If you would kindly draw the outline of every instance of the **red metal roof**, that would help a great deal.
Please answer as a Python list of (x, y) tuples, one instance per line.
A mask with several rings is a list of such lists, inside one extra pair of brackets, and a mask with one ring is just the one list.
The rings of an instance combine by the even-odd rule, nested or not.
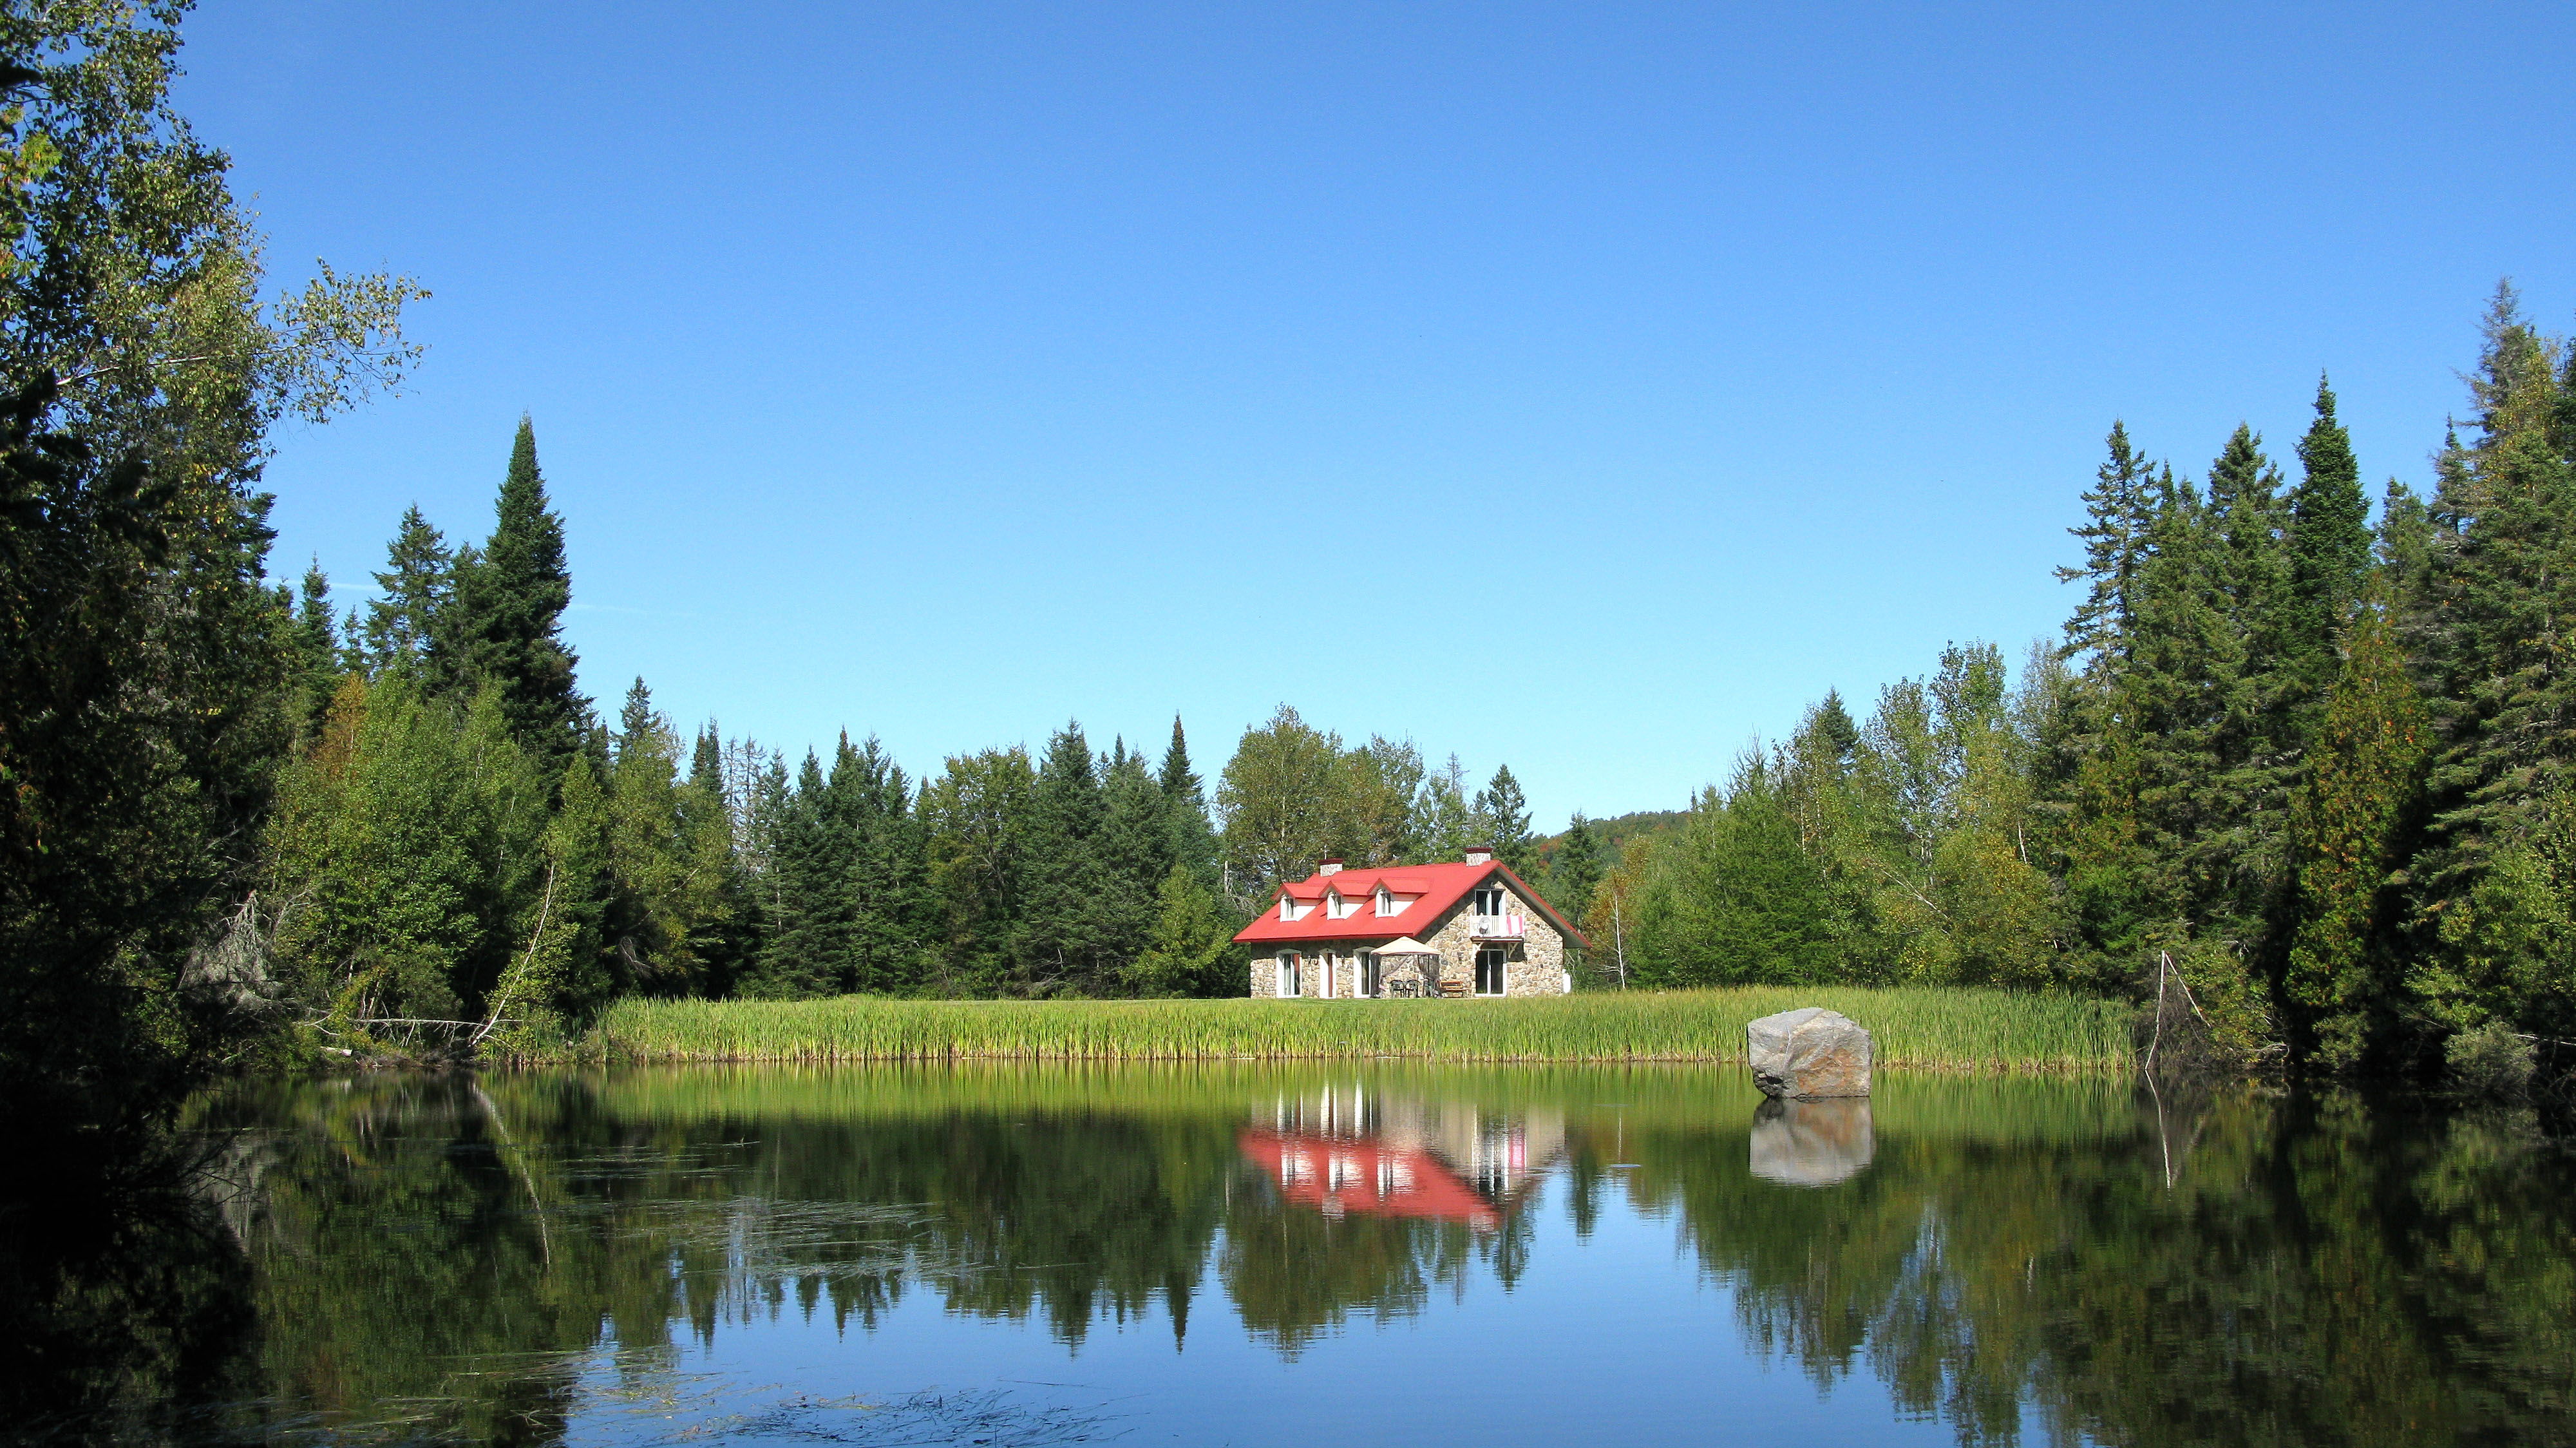
[[(1423, 929), (1492, 876), (1499, 875), (1577, 945), (1588, 947), (1588, 939), (1514, 872), (1497, 861), (1484, 864), (1449, 863), (1340, 871), (1282, 885), (1280, 893), (1304, 902), (1320, 901), (1328, 884), (1344, 899), (1362, 902), (1360, 910), (1337, 919), (1318, 907), (1296, 922), (1279, 919), (1277, 894), (1272, 897), (1262, 914), (1233, 938), (1238, 943), (1280, 943), (1300, 941), (1358, 941), (1391, 939)], [(1381, 917), (1376, 911), (1376, 886), (1383, 878), (1396, 894), (1419, 896), (1395, 915)]]

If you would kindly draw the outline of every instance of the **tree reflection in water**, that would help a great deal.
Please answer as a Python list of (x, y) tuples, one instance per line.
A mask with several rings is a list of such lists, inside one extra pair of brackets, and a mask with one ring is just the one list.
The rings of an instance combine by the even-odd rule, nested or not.
[[(1704, 1277), (1727, 1287), (1743, 1342), (1828, 1384), (1861, 1373), (1886, 1384), (1900, 1410), (1941, 1416), (1964, 1442), (2010, 1442), (2035, 1420), (2054, 1439), (2124, 1443), (2569, 1442), (2576, 1343), (2576, 1174), (2530, 1116), (2375, 1111), (2349, 1096), (2151, 1101), (2115, 1084), (1891, 1080), (1859, 1111), (1760, 1110), (1740, 1077), (1696, 1071), (955, 1068), (381, 1079), (241, 1087), (202, 1103), (196, 1124), (227, 1152), (205, 1185), (11, 1246), (18, 1411), (149, 1438), (197, 1431), (545, 1442), (680, 1383), (679, 1348), (790, 1315), (866, 1334), (917, 1297), (953, 1314), (1024, 1323), (1074, 1347), (1099, 1323), (1160, 1320), (1186, 1349), (1211, 1269), (1234, 1329), (1292, 1359), (1358, 1314), (1388, 1321), (1473, 1310), (1471, 1281), (1510, 1292), (1538, 1253), (1569, 1252), (1616, 1220), (1669, 1222)], [(785, 1408), (731, 1405), (728, 1433), (755, 1436)], [(151, 1415), (142, 1404), (200, 1405), (213, 1416)]]

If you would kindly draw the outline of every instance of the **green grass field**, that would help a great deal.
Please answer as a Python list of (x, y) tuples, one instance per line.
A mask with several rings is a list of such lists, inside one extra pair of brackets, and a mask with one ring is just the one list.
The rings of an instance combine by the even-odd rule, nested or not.
[(2133, 1060), (2129, 1006), (2095, 999), (1979, 990), (1760, 987), (1677, 992), (1587, 993), (1564, 997), (1473, 1001), (926, 1001), (857, 997), (791, 1002), (620, 1001), (581, 1043), (556, 1058), (608, 1064), (948, 1060), (1264, 1060), (1398, 1058), (1446, 1062), (1741, 1061), (1745, 1023), (1780, 1010), (1816, 1004), (1840, 1011), (1872, 1030), (1881, 1067), (1968, 1071), (2100, 1072), (2128, 1070)]

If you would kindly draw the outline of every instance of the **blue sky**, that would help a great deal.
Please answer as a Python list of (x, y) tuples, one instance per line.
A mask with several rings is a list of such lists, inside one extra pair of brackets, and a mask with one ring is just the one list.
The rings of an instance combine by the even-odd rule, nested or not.
[(2492, 284), (2509, 273), (2553, 330), (2576, 312), (2576, 170), (2565, 84), (2576, 14), (2564, 6), (975, 6), (248, 3), (195, 16), (180, 99), (262, 216), (281, 283), (312, 259), (410, 272), (435, 291), (411, 325), (432, 351), (408, 395), (277, 441), (278, 568), (362, 586), (408, 502), (456, 537), (480, 537), (523, 409), (569, 533), (584, 684), (611, 705), (638, 673), (670, 712), (789, 749), (874, 731), (911, 766), (1080, 721), (1158, 747), (1177, 711), (1211, 777), (1241, 731), (1283, 701), (1352, 738), (1380, 732), (1521, 776), (1542, 822), (1675, 805), (1832, 686), (1860, 703), (1958, 638), (2021, 644), (2055, 628), (2069, 600), (2050, 575), (2115, 415), (2152, 452), (2200, 470), (2244, 419), (2287, 461), (2321, 368), (2331, 371), (2368, 478), (2424, 479)]

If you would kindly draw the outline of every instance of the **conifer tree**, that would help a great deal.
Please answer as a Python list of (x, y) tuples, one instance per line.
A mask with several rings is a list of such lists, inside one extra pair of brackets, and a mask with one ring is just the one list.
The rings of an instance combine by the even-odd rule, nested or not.
[(926, 829), (915, 808), (912, 781), (873, 735), (855, 749), (844, 749), (835, 770), (834, 789), (850, 840), (850, 862), (844, 889), (850, 893), (849, 959), (853, 988), (878, 994), (914, 990), (923, 980), (931, 931)]
[(1192, 766), (1180, 717), (1176, 714), (1171, 735), (1157, 778), (1166, 806), (1171, 858), (1199, 873), (1204, 887), (1213, 891), (1218, 884), (1220, 864), (1217, 840), (1209, 818), (1203, 782)]
[(428, 656), (442, 627), (453, 625), (445, 612), (453, 595), (455, 562), (441, 535), (414, 505), (406, 508), (388, 550), (388, 568), (373, 574), (379, 594), (366, 605), (362, 647), (366, 667), (371, 674), (417, 667)]
[(2367, 506), (2347, 431), (2336, 418), (2334, 393), (2321, 377), (2315, 402), (2316, 419), (2298, 446), (2303, 476), (2289, 498), (2289, 589), (2280, 666), (2296, 692), (2300, 740), (2313, 726), (2314, 707), (2338, 671), (2337, 642), (2359, 598), (2372, 558)]
[(1231, 936), (1239, 927), (1222, 908), (1197, 872), (1177, 862), (1159, 885), (1153, 926), (1145, 948), (1124, 972), (1125, 985), (1136, 995), (1150, 997), (1194, 996), (1219, 997), (1243, 993), (1245, 952), (1232, 944)]
[(744, 994), (764, 998), (795, 998), (836, 994), (842, 987), (842, 970), (847, 954), (846, 891), (836, 888), (848, 876), (849, 856), (819, 757), (809, 750), (779, 811), (770, 870), (774, 878), (773, 911), (760, 954), (742, 987)]
[(1016, 964), (1021, 988), (1039, 994), (1086, 990), (1096, 984), (1113, 940), (1100, 908), (1106, 873), (1096, 848), (1105, 813), (1095, 758), (1077, 721), (1052, 735), (1030, 795), (1025, 866), (1025, 922)]
[(2461, 899), (2496, 849), (2535, 830), (2537, 811), (2576, 754), (2576, 680), (2567, 667), (2571, 612), (2576, 610), (2576, 483), (2561, 425), (2563, 398), (2556, 345), (2525, 320), (2511, 287), (2501, 287), (2487, 314), (2483, 355), (2470, 380), (2477, 411), (2474, 443), (2449, 448), (2438, 462), (2440, 486), (2433, 504), (2433, 546), (2415, 624), (2428, 672), (2439, 743), (2428, 779), (2432, 810), (2430, 852), (2418, 874), (2429, 891), (2424, 904)]
[(301, 697), (301, 732), (308, 739), (319, 731), (341, 677), (341, 645), (330, 601), (328, 578), (315, 559), (303, 575), (289, 641), (299, 676), (297, 683)]
[(2088, 522), (2070, 531), (2085, 544), (2085, 564), (2055, 570), (2060, 581), (2085, 580), (2088, 591), (2067, 625), (2065, 649), (2069, 655), (2093, 655), (2120, 648), (2131, 633), (2132, 589), (2149, 547), (2148, 533), (2161, 496), (2153, 464), (2132, 445), (2123, 422), (2116, 421), (2107, 439), (2109, 457), (2097, 471), (2095, 484), (2082, 495)]
[(1517, 873), (1528, 871), (1537, 841), (1530, 827), (1530, 813), (1522, 789), (1506, 764), (1501, 766), (1475, 800), (1476, 811), (1484, 817), (1491, 834), (1489, 842), (1502, 862)]
[(2350, 627), (2342, 673), (2324, 703), (2307, 785), (2294, 812), (2294, 891), (2290, 941), (2279, 990), (2300, 1050), (2327, 1070), (2351, 1070), (2387, 1041), (2397, 1012), (2403, 899), (2391, 882), (2404, 862), (2410, 813), (2420, 800), (2421, 769), (2430, 741), (2428, 721), (2395, 640), (2383, 583), (2379, 601), (2363, 609)]
[(1103, 987), (1117, 985), (1117, 974), (1139, 959), (1155, 927), (1160, 887), (1178, 861), (1174, 855), (1169, 800), (1141, 754), (1127, 752), (1122, 739), (1116, 742), (1103, 770), (1101, 823), (1092, 852), (1097, 866), (1094, 906), (1102, 956), (1094, 976)]
[(581, 745), (591, 716), (574, 682), (576, 659), (560, 637), (561, 616), (571, 601), (561, 519), (551, 510), (538, 464), (531, 420), (522, 418), (499, 497), (495, 530), (480, 553), (457, 561), (452, 626), (438, 633), (446, 655), (438, 661), (442, 686), (461, 687), (467, 680), (489, 680), (500, 688), (504, 709), (525, 745), (558, 770)]
[(1567, 828), (1557, 841), (1549, 890), (1550, 902), (1569, 919), (1582, 920), (1604, 871), (1599, 836), (1586, 815), (1578, 809), (1571, 817)]
[(724, 742), (712, 720), (695, 736), (689, 773), (680, 796), (682, 831), (693, 874), (708, 883), (708, 912), (693, 921), (689, 949), (699, 964), (701, 990), (711, 998), (730, 996), (756, 944), (756, 917), (750, 879), (737, 842), (727, 784)]

